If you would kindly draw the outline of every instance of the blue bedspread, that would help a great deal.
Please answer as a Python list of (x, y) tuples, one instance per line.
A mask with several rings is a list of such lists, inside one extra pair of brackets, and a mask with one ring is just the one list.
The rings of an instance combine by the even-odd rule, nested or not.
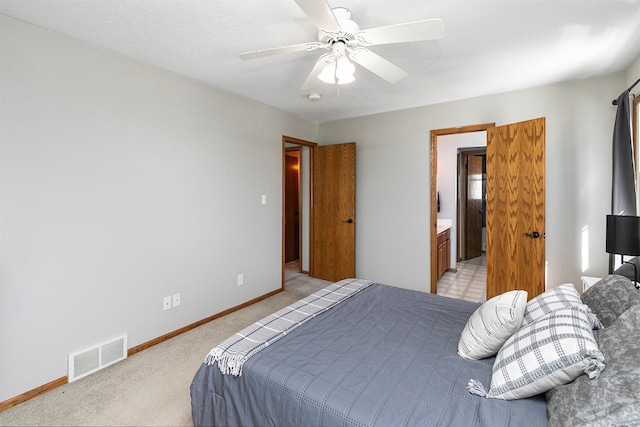
[(357, 295), (313, 319), (249, 359), (244, 365), (242, 377), (223, 375), (217, 367), (203, 364), (196, 374), (191, 386), (193, 422), (197, 426), (229, 426), (234, 425), (257, 426), (473, 426), (547, 426), (547, 413), (544, 396), (514, 401), (484, 399), (466, 391), (468, 379), (476, 378), (488, 385), (494, 358), (477, 361), (466, 360), (457, 355), (457, 346), (460, 334), (467, 320), (479, 304), (378, 284), (374, 284)]

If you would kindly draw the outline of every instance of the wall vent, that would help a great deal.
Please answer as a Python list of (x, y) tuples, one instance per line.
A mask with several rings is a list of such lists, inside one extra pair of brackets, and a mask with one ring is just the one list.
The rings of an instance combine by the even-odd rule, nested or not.
[(97, 345), (93, 347), (69, 354), (68, 371), (68, 381), (71, 382), (81, 378), (122, 360), (127, 357), (127, 333), (112, 340)]

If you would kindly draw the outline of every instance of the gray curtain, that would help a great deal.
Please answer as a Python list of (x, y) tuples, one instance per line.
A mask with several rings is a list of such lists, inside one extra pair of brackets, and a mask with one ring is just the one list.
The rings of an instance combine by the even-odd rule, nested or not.
[[(612, 200), (611, 213), (615, 215), (637, 215), (635, 183), (635, 173), (631, 126), (630, 101), (630, 92), (627, 90), (617, 98), (617, 110), (614, 128), (613, 139), (613, 157)], [(610, 256), (610, 273), (613, 269), (614, 257)]]
[(617, 112), (615, 122), (613, 138), (613, 168), (612, 191), (612, 214), (617, 215), (636, 215), (636, 199), (634, 169), (634, 162), (632, 144), (630, 104), (629, 97), (629, 91), (627, 90), (617, 98)]

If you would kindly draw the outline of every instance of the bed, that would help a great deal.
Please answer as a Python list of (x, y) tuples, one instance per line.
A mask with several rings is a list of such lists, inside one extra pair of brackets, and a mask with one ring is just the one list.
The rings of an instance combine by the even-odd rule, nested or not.
[[(197, 372), (191, 384), (192, 415), (195, 426), (334, 426), (414, 425), (435, 426), (533, 426), (562, 425), (575, 418), (576, 411), (566, 416), (566, 401), (576, 406), (573, 394), (580, 393), (569, 388), (552, 394), (558, 387), (548, 392), (511, 400), (481, 397), (469, 391), (471, 379), (493, 388), (495, 356), (469, 361), (458, 354), (461, 335), (481, 304), (374, 283), (370, 283), (330, 307), (324, 307), (246, 358), (239, 370), (211, 360), (212, 351)], [(599, 291), (612, 283), (609, 277), (590, 289), (598, 310), (603, 309)], [(606, 321), (611, 325), (630, 307), (617, 307)], [(612, 275), (617, 283), (626, 280), (633, 290), (630, 280)], [(630, 406), (639, 412), (640, 406)]]

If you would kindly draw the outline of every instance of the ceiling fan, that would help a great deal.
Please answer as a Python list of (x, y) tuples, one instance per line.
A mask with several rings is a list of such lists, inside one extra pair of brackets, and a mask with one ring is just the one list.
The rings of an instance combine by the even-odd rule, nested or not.
[(240, 54), (240, 59), (247, 60), (269, 56), (321, 49), (330, 50), (319, 58), (302, 86), (302, 90), (306, 90), (316, 85), (318, 79), (332, 84), (336, 83), (341, 84), (348, 83), (354, 80), (355, 67), (349, 59), (389, 82), (394, 83), (407, 76), (406, 72), (367, 48), (376, 45), (442, 39), (445, 33), (441, 19), (432, 19), (360, 30), (358, 24), (351, 19), (351, 12), (345, 8), (331, 8), (325, 0), (294, 0), (319, 30), (317, 43), (316, 41)]

